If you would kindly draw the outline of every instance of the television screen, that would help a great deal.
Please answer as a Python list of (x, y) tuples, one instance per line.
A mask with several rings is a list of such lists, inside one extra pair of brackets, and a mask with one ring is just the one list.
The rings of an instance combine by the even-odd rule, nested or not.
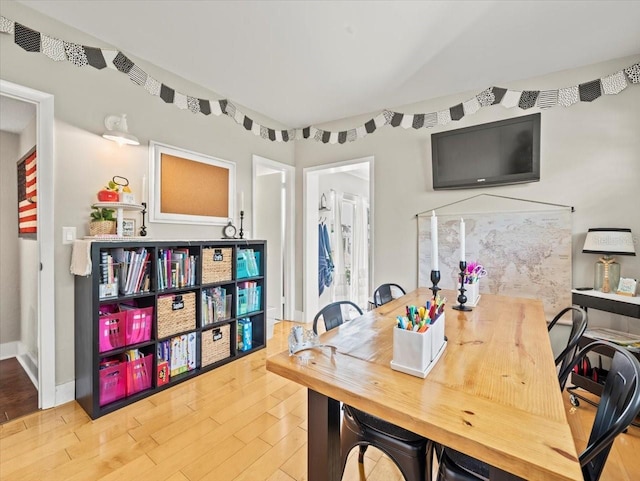
[(433, 184), (434, 190), (471, 188), (540, 181), (540, 113), (530, 115), (433, 134), (431, 135)]

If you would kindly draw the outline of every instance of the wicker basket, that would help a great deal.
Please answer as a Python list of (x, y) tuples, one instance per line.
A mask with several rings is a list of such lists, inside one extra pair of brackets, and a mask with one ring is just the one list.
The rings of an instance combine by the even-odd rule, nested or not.
[(226, 324), (220, 327), (208, 330), (202, 332), (201, 345), (201, 366), (204, 367), (224, 359), (230, 357), (231, 353), (230, 346), (230, 324)]
[(116, 234), (116, 221), (106, 221), (93, 221), (89, 223), (89, 235), (92, 236), (110, 234)]
[(180, 294), (172, 295), (159, 296), (157, 302), (157, 322), (158, 338), (164, 338), (179, 333), (195, 329), (196, 323), (195, 292), (189, 292)]
[(202, 282), (203, 284), (227, 281), (232, 280), (232, 248), (203, 248), (202, 277)]

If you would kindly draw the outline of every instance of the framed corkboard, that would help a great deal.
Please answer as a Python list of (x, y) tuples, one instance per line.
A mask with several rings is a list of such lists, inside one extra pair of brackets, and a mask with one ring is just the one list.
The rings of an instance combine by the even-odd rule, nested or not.
[(202, 224), (226, 224), (229, 218), (234, 218), (235, 180), (235, 163), (152, 141), (150, 145), (150, 164), (151, 180), (149, 188), (150, 208), (150, 221), (155, 222)]

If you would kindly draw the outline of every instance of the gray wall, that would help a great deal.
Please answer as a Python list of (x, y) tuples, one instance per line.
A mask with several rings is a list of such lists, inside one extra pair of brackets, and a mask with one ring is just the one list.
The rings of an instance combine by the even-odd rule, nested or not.
[[(129, 80), (127, 76), (113, 70), (101, 71), (89, 67), (79, 68), (67, 62), (54, 62), (42, 54), (26, 52), (15, 44), (11, 35), (1, 34), (0, 39), (0, 75), (6, 80), (55, 95), (54, 158), (55, 223), (56, 345), (56, 385), (74, 380), (73, 315), (73, 277), (69, 271), (71, 246), (62, 244), (62, 226), (76, 226), (79, 237), (88, 234), (90, 206), (96, 199), (96, 192), (115, 174), (129, 178), (134, 189), (140, 194), (142, 175), (148, 175), (149, 156), (148, 141), (153, 140), (231, 161), (236, 162), (237, 190), (245, 192), (245, 206), (251, 206), (251, 155), (255, 154), (292, 165), (295, 147), (291, 144), (268, 142), (247, 132), (228, 117), (195, 115), (166, 104)], [(3, 0), (1, 14), (51, 36), (91, 46), (111, 47), (98, 40), (14, 2)], [(220, 238), (222, 226), (196, 226), (152, 223), (148, 230), (150, 238), (178, 238), (191, 239)], [(105, 115), (123, 113), (128, 115), (129, 130), (141, 140), (141, 146), (120, 148), (114, 143), (102, 138)], [(179, 91), (202, 98), (217, 99), (223, 97), (138, 59), (131, 58), (151, 75)], [(277, 128), (282, 127), (273, 121), (240, 106), (257, 121)], [(247, 207), (245, 225), (251, 225), (251, 210)]]
[(17, 234), (18, 222), (16, 202), (17, 196), (17, 177), (16, 162), (20, 159), (19, 148), (19, 135), (0, 130), (0, 345), (20, 340), (20, 320), (19, 283), (19, 271), (18, 238)]
[[(640, 177), (639, 153), (640, 145), (640, 86), (630, 85), (623, 93), (601, 97), (591, 103), (581, 103), (567, 108), (559, 107), (542, 111), (541, 132), (541, 182), (482, 189), (434, 192), (432, 187), (430, 134), (437, 132), (533, 113), (539, 110), (506, 109), (498, 105), (482, 109), (475, 114), (443, 127), (419, 130), (385, 127), (360, 140), (342, 145), (332, 145), (308, 141), (296, 143), (297, 185), (302, 186), (302, 168), (368, 156), (375, 157), (373, 205), (374, 219), (374, 286), (390, 278), (409, 289), (417, 286), (417, 232), (415, 214), (481, 193), (488, 193), (573, 206), (573, 286), (593, 286), (593, 267), (597, 256), (581, 253), (587, 229), (591, 227), (630, 227), (634, 235), (636, 251), (640, 251), (640, 216), (638, 212)], [(639, 61), (640, 55), (511, 83), (496, 81), (498, 86), (520, 90), (561, 88), (602, 77)], [(388, 106), (400, 112), (421, 113), (441, 110), (467, 100), (478, 92), (474, 91), (431, 100), (403, 107)], [(640, 324), (618, 316), (592, 311), (589, 316), (593, 324), (611, 323), (612, 327), (640, 331)], [(370, 119), (376, 113), (317, 126), (329, 130), (343, 130), (355, 127)], [(640, 276), (640, 256), (618, 258), (623, 276), (636, 277)], [(297, 245), (299, 253), (302, 247), (302, 212), (298, 211)], [(302, 307), (302, 291), (299, 287), (297, 294), (298, 309)], [(297, 188), (298, 204), (302, 202), (302, 188)], [(298, 269), (297, 286), (302, 284), (302, 272)]]

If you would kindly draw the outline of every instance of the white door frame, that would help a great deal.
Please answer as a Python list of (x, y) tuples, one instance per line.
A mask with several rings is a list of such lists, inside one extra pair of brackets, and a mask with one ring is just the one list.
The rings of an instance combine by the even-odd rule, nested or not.
[(38, 295), (39, 299), (37, 312), (38, 326), (38, 405), (41, 410), (55, 406), (56, 377), (55, 364), (55, 298), (54, 265), (54, 145), (53, 137), (54, 121), (54, 96), (46, 93), (0, 79), (0, 94), (26, 102), (35, 104), (37, 111), (37, 144), (38, 166), (37, 184), (38, 200), (37, 204), (38, 230), (37, 237), (40, 267), (38, 279)]
[(303, 319), (309, 323), (318, 310), (318, 216), (319, 188), (319, 175), (341, 171), (345, 167), (356, 164), (369, 163), (369, 211), (370, 215), (369, 222), (369, 283), (370, 287), (374, 277), (373, 273), (374, 263), (374, 171), (374, 156), (369, 156), (361, 158), (316, 166), (303, 169), (303, 203), (304, 207), (303, 216), (303, 299)]
[(256, 218), (253, 214), (256, 210), (256, 181), (258, 166), (265, 166), (285, 173), (285, 226), (284, 239), (285, 243), (283, 260), (284, 264), (284, 308), (283, 315), (286, 320), (295, 320), (295, 167), (291, 165), (266, 158), (257, 155), (253, 155), (252, 170), (252, 232), (256, 233)]

